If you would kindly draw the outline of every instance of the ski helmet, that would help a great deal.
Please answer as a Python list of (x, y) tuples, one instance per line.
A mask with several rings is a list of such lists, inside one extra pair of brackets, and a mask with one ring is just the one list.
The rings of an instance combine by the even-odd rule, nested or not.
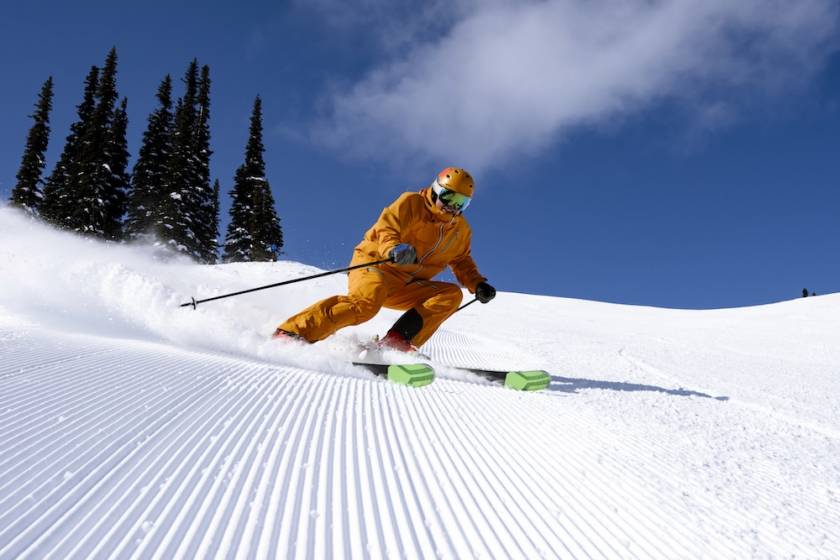
[(443, 204), (455, 211), (461, 212), (465, 210), (470, 203), (473, 195), (474, 183), (472, 176), (465, 169), (454, 167), (448, 167), (439, 173), (431, 186), (434, 200), (440, 199)]
[(454, 167), (447, 167), (440, 172), (437, 177), (437, 183), (442, 187), (459, 193), (469, 197), (473, 197), (474, 183), (473, 178), (467, 171), (462, 168)]

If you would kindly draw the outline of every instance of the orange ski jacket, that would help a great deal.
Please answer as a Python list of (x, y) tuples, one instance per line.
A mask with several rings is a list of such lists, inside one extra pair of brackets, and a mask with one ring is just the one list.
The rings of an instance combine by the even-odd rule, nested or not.
[(361, 264), (368, 261), (389, 258), (391, 250), (400, 243), (412, 244), (417, 253), (417, 264), (407, 265), (384, 264), (380, 266), (392, 268), (410, 276), (408, 282), (415, 280), (430, 280), (447, 266), (450, 266), (459, 283), (473, 293), (477, 284), (486, 280), (479, 272), (471, 256), (471, 228), (463, 215), (453, 216), (439, 211), (432, 201), (431, 189), (427, 188), (417, 192), (408, 192), (403, 194), (394, 202), (383, 210), (377, 222), (366, 232), (363, 240), (355, 249), (351, 265)]

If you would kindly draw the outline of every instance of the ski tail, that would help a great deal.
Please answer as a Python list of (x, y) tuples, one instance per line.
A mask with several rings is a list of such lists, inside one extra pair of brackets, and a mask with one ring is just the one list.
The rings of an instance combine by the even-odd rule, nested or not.
[(546, 372), (542, 370), (532, 370), (528, 371), (511, 371), (506, 374), (504, 383), (506, 387), (516, 390), (525, 391), (540, 391), (546, 389), (550, 383), (551, 379), (550, 375)]
[(531, 392), (544, 390), (548, 387), (551, 381), (551, 377), (545, 370), (529, 370), (515, 371), (493, 370), (470, 368), (458, 368), (500, 383), (506, 387), (514, 390)]

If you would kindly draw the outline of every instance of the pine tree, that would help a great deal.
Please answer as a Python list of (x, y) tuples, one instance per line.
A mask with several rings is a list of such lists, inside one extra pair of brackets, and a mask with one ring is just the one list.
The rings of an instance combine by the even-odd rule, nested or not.
[(272, 193), (268, 182), (263, 180), (255, 191), (254, 209), (255, 215), (255, 228), (252, 260), (260, 262), (271, 261), (277, 261), (282, 250), (283, 244), (283, 237), (279, 218), (276, 212)]
[(184, 96), (178, 99), (175, 111), (172, 141), (172, 153), (167, 166), (166, 195), (162, 202), (162, 211), (158, 229), (159, 241), (179, 252), (200, 260), (201, 255), (198, 249), (199, 241), (196, 231), (197, 211), (198, 204), (195, 190), (198, 182), (196, 160), (194, 156), (194, 138), (197, 119), (195, 106), (197, 101), (198, 73), (198, 60), (192, 60), (184, 79), (186, 88)]
[[(212, 224), (212, 230), (218, 234), (220, 222), (220, 184), (218, 179), (215, 179), (213, 187), (213, 201)], [(213, 253), (216, 258), (215, 263), (218, 259), (218, 238), (217, 235), (213, 238)]]
[(234, 187), (230, 194), (232, 199), (231, 218), (226, 237), (223, 260), (230, 262), (276, 261), (283, 247), (283, 237), (279, 219), (275, 210), (273, 196), (268, 182), (265, 177), (264, 148), (262, 140), (262, 101), (258, 95), (255, 100), (251, 117), (249, 139), (246, 147), (245, 162), (236, 171)]
[(109, 239), (116, 240), (123, 238), (123, 218), (126, 213), (130, 177), (128, 171), (128, 162), (130, 155), (128, 151), (126, 135), (128, 123), (127, 110), (127, 99), (123, 98), (120, 104), (114, 111), (108, 144), (108, 153), (111, 161), (107, 164), (110, 171), (108, 197), (106, 206), (105, 237)]
[(83, 100), (77, 107), (78, 120), (72, 124), (61, 155), (44, 188), (44, 195), (40, 211), (43, 218), (57, 226), (69, 227), (69, 215), (74, 204), (71, 180), (79, 171), (79, 154), (85, 130), (87, 130), (95, 108), (95, 97), (98, 86), (99, 76), (99, 70), (97, 66), (92, 66), (85, 80)]
[(144, 239), (148, 236), (157, 236), (162, 239), (162, 232), (157, 229), (162, 220), (164, 200), (168, 192), (167, 182), (168, 167), (172, 154), (172, 80), (168, 74), (161, 83), (156, 95), (160, 105), (148, 118), (148, 124), (132, 175), (132, 186), (129, 197), (126, 230), (127, 238), (133, 240)]
[(52, 107), (53, 89), (53, 80), (50, 76), (42, 86), (35, 108), (35, 113), (29, 116), (35, 121), (29, 132), (20, 168), (16, 176), (17, 182), (11, 193), (11, 201), (13, 205), (22, 208), (31, 214), (36, 214), (44, 196), (41, 191), (42, 175), (45, 164), (45, 153), (47, 149), (50, 131), (49, 122), (49, 115)]
[(196, 247), (200, 262), (212, 264), (217, 261), (218, 223), (216, 212), (218, 204), (218, 195), (210, 185), (210, 155), (211, 157), (209, 120), (210, 116), (210, 86), (209, 67), (205, 65), (202, 69), (199, 82), (197, 102), (197, 114), (194, 135), (194, 156), (196, 179), (195, 192), (197, 208), (196, 213), (195, 230), (198, 242)]
[(114, 239), (122, 228), (117, 215), (121, 216), (120, 209), (113, 207), (120, 202), (121, 197), (113, 191), (114, 181), (110, 167), (112, 160), (112, 129), (114, 125), (115, 105), (118, 95), (116, 89), (117, 57), (116, 49), (112, 48), (108, 55), (99, 80), (96, 96), (97, 100), (96, 106), (85, 130), (78, 156), (79, 172), (70, 178), (73, 205), (66, 224), (72, 230), (83, 234)]

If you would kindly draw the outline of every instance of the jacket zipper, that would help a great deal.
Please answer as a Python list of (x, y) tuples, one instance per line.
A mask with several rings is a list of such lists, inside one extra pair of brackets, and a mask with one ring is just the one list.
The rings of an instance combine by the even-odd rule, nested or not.
[(451, 225), (455, 218), (454, 216), (448, 223), (442, 223), (439, 227), (439, 236), (437, 241), (433, 247), (418, 261), (419, 268), (415, 272), (411, 274), (411, 279), (408, 283), (414, 281), (417, 274), (422, 270), (423, 266), (423, 261), (433, 253), (435, 252), (442, 242), (444, 237), (444, 229), (447, 225)]

